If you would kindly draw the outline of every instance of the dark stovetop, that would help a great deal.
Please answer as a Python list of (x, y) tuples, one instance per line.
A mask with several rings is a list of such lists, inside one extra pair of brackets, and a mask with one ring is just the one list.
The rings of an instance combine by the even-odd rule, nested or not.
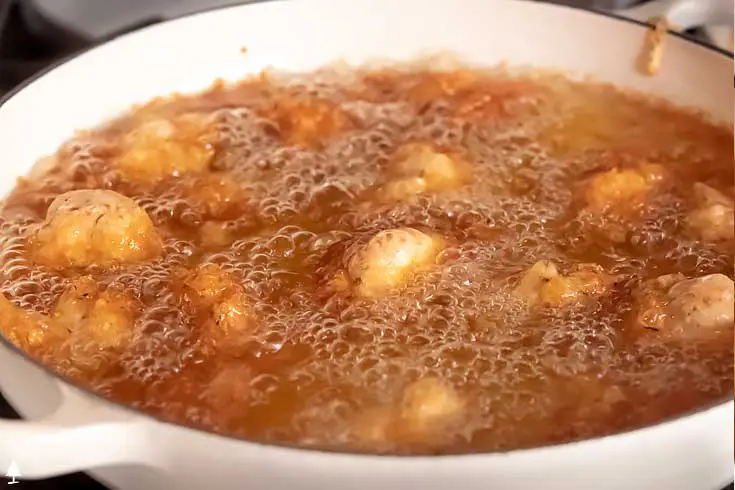
[[(18, 0), (0, 0), (0, 96), (39, 70), (69, 53), (83, 48), (93, 43), (93, 41), (76, 35), (51, 31), (46, 38), (33, 37), (23, 26), (18, 6)], [(86, 490), (107, 490), (105, 487), (83, 473), (79, 473), (45, 480), (30, 481), (24, 480), (18, 485), (6, 488), (16, 488), (20, 490), (59, 490), (63, 489)], [(4, 399), (0, 392), (0, 418), (13, 419), (20, 418)], [(0, 489), (9, 481), (0, 476)], [(735, 486), (731, 485), (721, 490), (735, 490)], [(0, 467), (0, 475), (6, 470)]]

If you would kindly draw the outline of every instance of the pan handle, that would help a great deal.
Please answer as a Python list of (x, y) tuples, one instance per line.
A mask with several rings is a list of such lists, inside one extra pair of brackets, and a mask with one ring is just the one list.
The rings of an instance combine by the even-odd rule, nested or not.
[(620, 11), (621, 15), (641, 21), (646, 21), (652, 17), (663, 16), (673, 25), (684, 30), (705, 25), (733, 25), (734, 5), (733, 0), (655, 0), (635, 7)]
[[(0, 344), (0, 356), (3, 366), (0, 376), (0, 385), (12, 404), (13, 398), (10, 394), (20, 395), (16, 400), (33, 401), (33, 411), (50, 404), (55, 406), (50, 413), (27, 420), (12, 420), (0, 418), (0, 476), (14, 477), (19, 480), (47, 478), (98, 467), (128, 464), (144, 465), (149, 459), (148, 431), (144, 420), (131, 412), (101, 401), (45, 373), (28, 361)], [(40, 370), (35, 373), (29, 372), (33, 368)]]

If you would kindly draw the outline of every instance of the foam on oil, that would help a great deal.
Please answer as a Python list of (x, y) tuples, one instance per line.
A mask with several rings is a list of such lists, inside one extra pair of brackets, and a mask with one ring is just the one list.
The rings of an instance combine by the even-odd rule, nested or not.
[[(495, 73), (469, 94), (434, 94), (430, 102), (407, 100), (408, 89), (431, 79), (431, 74), (382, 73), (377, 89), (374, 75), (353, 73), (349, 83), (318, 74), (273, 84), (262, 80), (148, 108), (163, 115), (186, 111), (208, 112), (219, 137), (214, 169), (241, 185), (239, 212), (220, 220), (229, 237), (224, 246), (203, 246), (198, 230), (211, 218), (186, 194), (199, 177), (188, 175), (151, 187), (123, 182), (114, 164), (118, 129), (136, 123), (136, 114), (67, 144), (59, 154), (64, 169), (19, 187), (6, 205), (0, 230), (1, 291), (21, 308), (49, 314), (69, 281), (70, 271), (52, 271), (33, 264), (24, 254), (25, 234), (42, 219), (53, 197), (71, 188), (109, 187), (134, 198), (164, 235), (165, 254), (153, 263), (78, 271), (92, 275), (104, 288), (115, 284), (144, 303), (130, 346), (121, 354), (94, 352), (94, 373), (63, 359), (44, 359), (69, 375), (83, 379), (108, 395), (177, 420), (263, 440), (342, 449), (362, 448), (354, 435), (355, 414), (395, 402), (408, 382), (430, 375), (446, 378), (473, 405), (461, 429), (440, 436), (441, 444), (407, 447), (391, 440), (367, 450), (395, 452), (445, 452), (507, 449), (598, 435), (648, 423), (732, 392), (732, 345), (632, 343), (624, 334), (632, 306), (631, 289), (643, 279), (671, 272), (693, 275), (733, 272), (732, 242), (711, 246), (683, 237), (680, 224), (690, 206), (688, 184), (701, 180), (729, 192), (733, 185), (732, 134), (681, 111), (603, 86), (574, 84), (555, 77), (511, 81), (522, 88), (504, 89), (510, 80)], [(371, 301), (334, 292), (330, 280), (347, 263), (349, 252), (381, 230), (407, 226), (436, 232), (448, 242), (435, 268), (417, 275), (405, 289)], [(664, 164), (677, 183), (647, 204), (642, 221), (631, 228), (624, 244), (611, 243), (598, 231), (607, 224), (579, 211), (578, 187), (591, 172), (646, 160)], [(200, 343), (201, 318), (185, 307), (176, 281), (180, 270), (215, 262), (243, 287), (257, 325), (241, 348), (214, 357)], [(403, 143), (425, 141), (443, 150), (462, 149), (471, 165), (472, 181), (460, 189), (424, 195), (402, 202), (380, 202), (374, 196), (385, 182), (392, 155)], [(561, 268), (592, 261), (621, 276), (612, 292), (599, 300), (560, 309), (530, 310), (511, 294), (520, 274), (539, 260), (552, 260)], [(334, 134), (311, 149), (283, 145), (268, 102), (273, 96), (326, 100), (349, 117), (353, 128)]]

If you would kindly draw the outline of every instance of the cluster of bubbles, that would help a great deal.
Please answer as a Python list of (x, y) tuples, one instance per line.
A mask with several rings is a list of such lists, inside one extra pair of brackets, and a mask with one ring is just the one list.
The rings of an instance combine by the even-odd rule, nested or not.
[[(163, 257), (153, 262), (104, 270), (92, 267), (85, 270), (105, 286), (114, 285), (132, 293), (145, 307), (137, 320), (132, 344), (94, 384), (104, 393), (176, 420), (261, 439), (338, 448), (350, 446), (349, 429), (359, 411), (394, 402), (406, 383), (431, 375), (445, 379), (479, 408), (465, 425), (476, 429), (458, 445), (441, 448), (461, 451), (512, 448), (607, 432), (613, 427), (640, 424), (662, 412), (665, 402), (679, 410), (719, 395), (733, 375), (730, 361), (695, 346), (672, 348), (630, 347), (621, 333), (632, 308), (629, 291), (645, 275), (677, 270), (689, 275), (732, 270), (732, 257), (677, 236), (686, 203), (682, 196), (652, 204), (650, 216), (622, 245), (599, 242), (587, 217), (577, 217), (576, 189), (583, 178), (610, 158), (603, 150), (560, 155), (541, 143), (540, 129), (564, 122), (564, 100), (550, 95), (555, 111), (547, 116), (537, 104), (518, 103), (492, 121), (463, 119), (452, 112), (451, 98), (420, 108), (404, 100), (360, 100), (345, 95), (343, 85), (308, 78), (287, 80), (285, 90), (331, 100), (361, 128), (337, 134), (318, 148), (286, 147), (280, 143), (278, 125), (248, 107), (218, 109), (212, 117), (220, 140), (214, 166), (242, 186), (244, 213), (224, 222), (232, 237), (219, 247), (201, 247), (197, 229), (210, 218), (193, 204), (182, 180), (163, 191), (121, 186), (149, 215), (165, 236)], [(117, 186), (113, 169), (103, 157), (109, 150), (104, 135), (88, 142), (68, 146), (70, 174), (58, 175), (25, 195), (34, 197), (31, 218), (8, 219), (1, 224), (2, 292), (22, 308), (48, 313), (68, 282), (62, 275), (30, 264), (24, 254), (25, 235), (41, 218), (53, 195), (73, 186)], [(373, 301), (337, 292), (333, 282), (346, 263), (345, 253), (380, 230), (408, 226), (440, 234), (447, 241), (436, 268), (417, 274), (406, 288)], [(386, 204), (374, 201), (396, 148), (409, 141), (428, 141), (440, 147), (463, 149), (472, 167), (471, 183), (460, 189)], [(201, 347), (206, 308), (182, 292), (181, 277), (204, 264), (215, 264), (244, 291), (255, 323), (248, 342), (237, 353), (211, 359)], [(552, 260), (562, 269), (580, 262), (596, 262), (622, 277), (619, 296), (563, 309), (533, 311), (511, 293), (521, 274), (538, 260)], [(626, 412), (611, 413), (605, 389), (614, 386), (626, 387)], [(577, 425), (547, 424), (550, 412)], [(623, 95), (616, 95), (622, 108), (631, 105)], [(646, 118), (646, 107), (638, 100), (638, 111)], [(586, 407), (584, 417), (574, 406)], [(705, 125), (690, 118), (689, 125)]]

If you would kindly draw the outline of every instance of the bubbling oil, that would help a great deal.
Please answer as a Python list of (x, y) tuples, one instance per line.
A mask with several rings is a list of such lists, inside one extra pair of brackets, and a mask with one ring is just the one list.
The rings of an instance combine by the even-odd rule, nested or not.
[[(122, 352), (94, 350), (92, 364), (79, 365), (60, 353), (89, 347), (68, 344), (30, 354), (109, 397), (175, 421), (256, 440), (347, 451), (394, 453), (440, 453), (506, 450), (598, 436), (655, 422), (733, 393), (733, 335), (716, 342), (637, 342), (625, 334), (633, 307), (632, 290), (643, 280), (673, 271), (692, 276), (718, 272), (733, 277), (733, 242), (706, 244), (683, 235), (682, 222), (692, 206), (690, 184), (699, 180), (731, 195), (733, 133), (684, 110), (601, 84), (571, 82), (559, 76), (517, 76), (499, 72), (457, 72), (475, 81), (466, 86), (430, 71), (393, 69), (376, 72), (319, 73), (291, 78), (262, 77), (195, 95), (154, 102), (64, 144), (53, 171), (24, 181), (6, 200), (0, 225), (1, 291), (19, 308), (48, 315), (74, 275), (91, 275), (100, 286), (122, 288), (145, 306), (135, 322), (132, 340)], [(51, 200), (63, 192), (81, 188), (107, 188), (132, 197), (149, 215), (164, 239), (162, 257), (148, 263), (55, 270), (34, 264), (26, 250), (26, 237), (44, 218)], [(154, 183), (129, 182), (115, 165), (123, 134), (144, 120), (193, 112), (206, 115), (216, 136), (215, 156), (208, 170), (239, 185), (235, 207), (225, 217), (212, 217), (191, 198), (201, 175), (175, 175)], [(403, 227), (432, 231), (447, 242), (434, 267), (416, 274), (407, 286), (374, 300), (335, 290), (332, 282), (353, 251), (377, 232)], [(396, 403), (408, 383), (427, 377), (444, 379), (468, 402), (465, 417), (458, 426), (438, 427), (428, 443), (387, 437), (366, 443), (356, 429), (360, 414)], [(639, 221), (627, 223), (624, 243), (611, 242), (603, 233), (608, 218), (583, 213), (578, 198), (581, 184), (596, 171), (655, 161), (671, 174), (667, 187), (646, 202)], [(180, 273), (215, 263), (244, 290), (254, 325), (244, 338), (213, 351), (203, 340), (202, 308), (181, 292)], [(461, 151), (471, 167), (471, 181), (458, 188), (393, 201), (380, 199), (396, 150), (412, 142), (428, 143), (441, 151)], [(532, 309), (512, 294), (521, 274), (539, 260), (551, 260), (561, 269), (592, 261), (619, 278), (601, 298), (565, 307)], [(345, 121), (338, 129), (318, 132), (315, 144), (290, 144), (273, 101), (318, 101)], [(207, 223), (223, 233), (214, 246), (201, 231)]]

